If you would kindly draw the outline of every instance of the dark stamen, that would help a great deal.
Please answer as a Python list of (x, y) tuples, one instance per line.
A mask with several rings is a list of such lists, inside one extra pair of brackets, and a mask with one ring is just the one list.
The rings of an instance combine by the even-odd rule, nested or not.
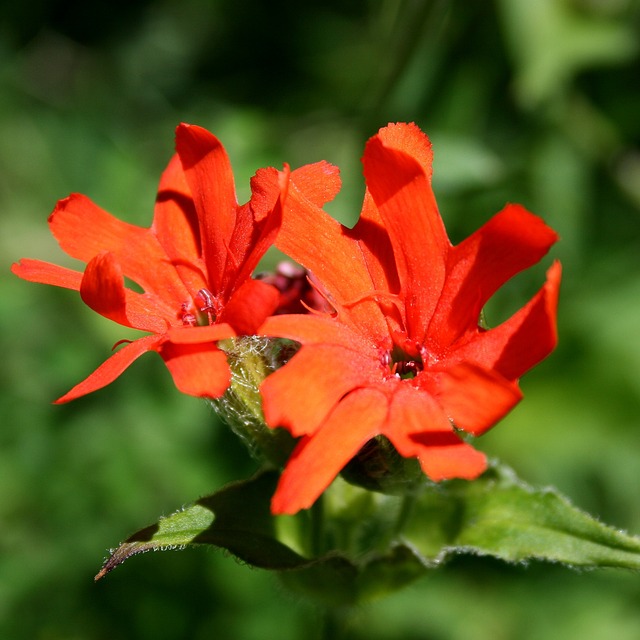
[(179, 316), (184, 326), (197, 326), (197, 319), (195, 315), (189, 311), (189, 303), (185, 302), (181, 304), (181, 310)]

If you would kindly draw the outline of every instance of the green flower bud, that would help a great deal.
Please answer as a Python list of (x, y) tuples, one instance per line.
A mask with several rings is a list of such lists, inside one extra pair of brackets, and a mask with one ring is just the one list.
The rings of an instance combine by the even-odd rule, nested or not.
[(266, 425), (262, 410), (262, 401), (259, 389), (261, 383), (268, 375), (284, 364), (297, 351), (298, 345), (290, 341), (253, 336), (246, 336), (227, 340), (219, 343), (220, 348), (226, 352), (231, 372), (231, 385), (222, 397), (211, 402), (216, 412), (242, 440), (255, 458), (279, 467), (283, 466), (291, 453), (295, 444), (294, 438), (286, 431), (280, 428), (272, 429)]

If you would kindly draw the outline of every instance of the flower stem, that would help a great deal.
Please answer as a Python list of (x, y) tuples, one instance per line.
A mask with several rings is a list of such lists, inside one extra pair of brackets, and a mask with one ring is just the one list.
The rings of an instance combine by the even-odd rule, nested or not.
[(344, 624), (343, 617), (334, 609), (327, 608), (325, 609), (322, 621), (321, 634), (320, 636), (321, 640), (339, 640), (343, 638)]
[[(309, 544), (312, 557), (318, 558), (324, 555), (328, 550), (329, 545), (326, 538), (325, 521), (325, 512), (326, 508), (324, 495), (321, 495), (312, 506), (310, 510), (310, 527)], [(329, 606), (325, 606), (321, 613), (321, 623), (319, 629), (319, 638), (322, 640), (340, 640), (343, 636), (345, 625), (344, 612), (341, 608)]]
[(319, 557), (325, 552), (324, 527), (324, 496), (321, 495), (312, 506), (310, 510), (311, 521), (310, 542), (310, 549), (313, 557)]
[(416, 499), (416, 491), (409, 491), (403, 496), (393, 532), (395, 539), (403, 532), (405, 526), (411, 515)]

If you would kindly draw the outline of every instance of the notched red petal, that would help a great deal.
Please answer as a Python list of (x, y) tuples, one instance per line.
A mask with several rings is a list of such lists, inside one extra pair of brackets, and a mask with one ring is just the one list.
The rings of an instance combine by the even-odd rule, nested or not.
[(291, 180), (302, 194), (315, 205), (321, 207), (335, 198), (341, 187), (341, 179), (339, 173), (339, 168), (325, 161), (321, 161), (313, 164), (306, 165), (300, 168), (294, 170), (291, 174)]
[(448, 416), (458, 428), (477, 436), (485, 432), (512, 409), (522, 398), (522, 394), (516, 382), (508, 380), (495, 371), (487, 370), (469, 363), (462, 363), (450, 367), (435, 376), (434, 395)]
[(487, 469), (487, 459), (485, 454), (475, 449), (470, 445), (462, 441), (454, 434), (440, 434), (424, 433), (411, 436), (420, 449), (418, 459), (425, 474), (432, 480), (437, 482), (455, 478), (459, 479), (474, 480)]
[(295, 436), (312, 433), (319, 427), (335, 405), (347, 393), (360, 386), (366, 385), (372, 366), (368, 359), (356, 353), (334, 345), (309, 345), (301, 348), (287, 365), (268, 376), (261, 386), (266, 423), (273, 427), (283, 426)]
[(557, 345), (557, 308), (562, 266), (556, 261), (547, 272), (547, 281), (530, 302), (502, 324), (480, 335), (460, 351), (459, 355), (467, 353), (470, 360), (479, 362), (482, 366), (494, 369), (507, 379), (516, 380), (551, 353)]
[(539, 218), (519, 205), (509, 204), (464, 241), (452, 248), (447, 262), (447, 276), (442, 294), (428, 332), (441, 336), (442, 341), (451, 343), (465, 334), (476, 329), (480, 312), (491, 296), (505, 283), (516, 274), (538, 262), (558, 239), (558, 235)]
[(445, 283), (447, 257), (451, 246), (436, 204), (429, 177), (421, 161), (424, 154), (412, 144), (388, 146), (379, 134), (368, 141), (363, 158), (364, 170), (367, 186), (387, 230), (392, 244), (406, 310), (407, 330), (411, 337), (422, 342)]
[(286, 466), (272, 500), (272, 512), (278, 514), (293, 514), (301, 509), (310, 507), (350, 460), (366, 442), (379, 433), (387, 412), (387, 401), (383, 394), (373, 389), (362, 389), (353, 392), (339, 402), (321, 430), (312, 436), (303, 438), (294, 451)]
[(431, 143), (427, 135), (414, 123), (392, 123), (380, 129), (376, 137), (379, 138), (386, 147), (401, 151), (415, 158), (421, 166), (425, 174), (430, 178), (432, 174), (433, 153)]

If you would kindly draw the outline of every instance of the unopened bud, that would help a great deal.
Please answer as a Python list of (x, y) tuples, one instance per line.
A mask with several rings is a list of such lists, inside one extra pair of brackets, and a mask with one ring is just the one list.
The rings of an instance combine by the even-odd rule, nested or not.
[(290, 341), (253, 336), (248, 336), (231, 339), (220, 343), (220, 347), (226, 352), (231, 372), (231, 385), (221, 398), (212, 401), (213, 408), (247, 446), (252, 456), (277, 466), (282, 466), (291, 453), (295, 444), (294, 438), (286, 431), (280, 428), (272, 429), (266, 425), (262, 409), (262, 400), (259, 391), (260, 384), (268, 375), (281, 366), (297, 351), (297, 344)]

